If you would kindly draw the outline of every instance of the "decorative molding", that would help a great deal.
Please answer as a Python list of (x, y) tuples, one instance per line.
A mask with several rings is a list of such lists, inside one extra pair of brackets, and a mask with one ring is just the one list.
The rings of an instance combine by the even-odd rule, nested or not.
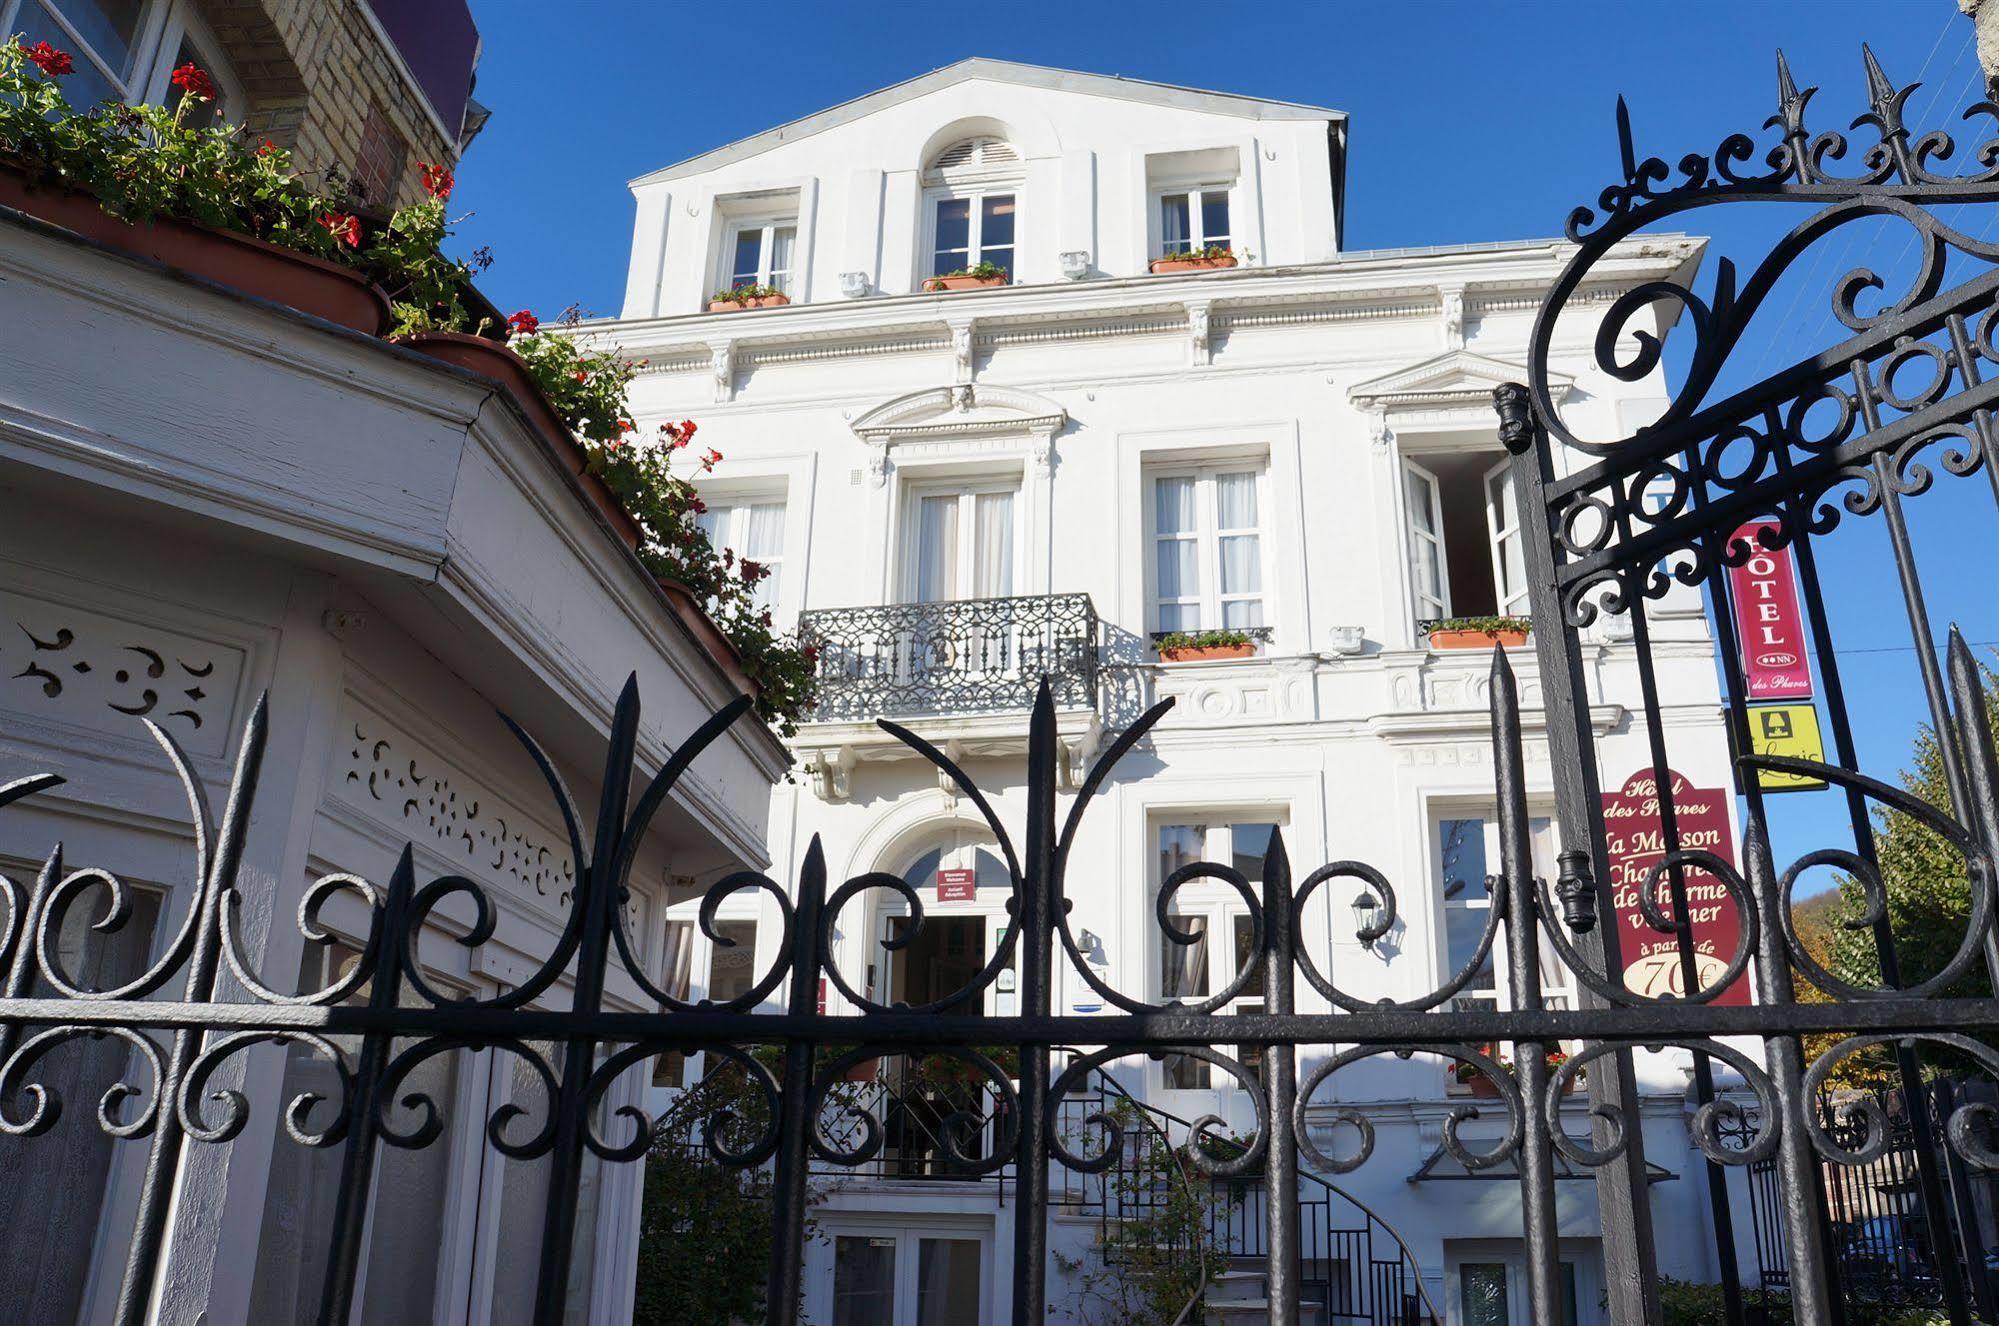
[(155, 626), (17, 593), (0, 591), (0, 706), (32, 717), (128, 738), (145, 739), (136, 719), (145, 718), (201, 750), (220, 749), (226, 741), (230, 715), (246, 660), (242, 650)]
[(575, 878), (575, 862), (559, 839), (525, 815), (408, 738), (392, 732), (383, 719), (351, 706), (342, 723), (347, 747), (338, 784), (346, 798), (375, 817), (396, 826), (458, 862), (462, 873), (476, 877), (511, 880), (522, 892), (553, 900), (555, 906), (566, 906)]
[(1450, 350), (1462, 349), (1465, 345), (1466, 293), (1464, 286), (1447, 286), (1440, 289), (1440, 296), (1445, 349)]
[(1185, 304), (1190, 366), (1197, 367), (1207, 366), (1211, 361), (1211, 302), (1206, 300), (1190, 300)]
[[(1386, 419), (1391, 415), (1406, 416), (1418, 410), (1444, 411), (1451, 415), (1472, 414), (1485, 422), (1493, 419), (1493, 391), (1503, 384), (1526, 381), (1527, 368), (1457, 348), (1422, 362), (1351, 386), (1347, 397), (1358, 408)], [(1575, 380), (1570, 376), (1550, 372), (1550, 385), (1563, 397)]]
[(860, 439), (880, 448), (906, 441), (1007, 434), (1051, 437), (1068, 422), (1067, 409), (1051, 399), (1016, 388), (962, 382), (949, 387), (932, 388), (904, 394), (865, 411), (849, 425)]
[(735, 388), (735, 347), (733, 341), (722, 340), (710, 344), (710, 366), (713, 379), (715, 403), (726, 403), (734, 400)]
[(976, 318), (969, 318), (948, 323), (954, 365), (955, 381), (959, 383), (970, 383), (975, 375)]

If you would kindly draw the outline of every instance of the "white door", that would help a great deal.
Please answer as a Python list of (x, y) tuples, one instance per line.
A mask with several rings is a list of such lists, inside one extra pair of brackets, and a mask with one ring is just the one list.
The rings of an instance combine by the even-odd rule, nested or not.
[(1530, 610), (1523, 543), (1515, 491), (1509, 479), (1510, 459), (1501, 461), (1484, 474), (1484, 490), (1497, 611), (1501, 616), (1526, 616)]
[(1405, 461), (1405, 496), (1410, 543), (1409, 555), (1416, 611), (1419, 620), (1447, 619), (1451, 614), (1440, 488), (1435, 476), (1413, 462)]
[(827, 1231), (833, 1257), (830, 1326), (989, 1326), (990, 1238), (986, 1230), (939, 1227), (864, 1227), (845, 1229), (833, 1225)]

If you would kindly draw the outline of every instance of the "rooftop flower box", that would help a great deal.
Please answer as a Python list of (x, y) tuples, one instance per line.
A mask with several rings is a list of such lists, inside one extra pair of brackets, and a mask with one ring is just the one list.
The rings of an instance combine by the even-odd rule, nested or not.
[(1526, 644), (1532, 625), (1530, 618), (1504, 616), (1473, 616), (1448, 618), (1426, 624), (1429, 647), (1437, 650), (1489, 649), (1494, 646), (1517, 647)]
[(786, 306), (791, 302), (787, 294), (775, 286), (752, 283), (717, 292), (710, 297), (707, 307), (709, 312), (731, 312), (749, 309)]
[(1150, 271), (1154, 274), (1167, 274), (1238, 267), (1237, 251), (1221, 246), (1211, 246), (1203, 249), (1180, 251), (1151, 260)]
[[(666, 604), (727, 675), (756, 697), (759, 712), (786, 734), (811, 700), (815, 668), (809, 649), (777, 632), (753, 591), (769, 570), (712, 545), (696, 520), (704, 509), (690, 479), (673, 466), (696, 432), (694, 422), (664, 423), (644, 437), (630, 419), (629, 388), (639, 364), (571, 336), (548, 331), (525, 309), (504, 324), (472, 286), (475, 265), (444, 255), (453, 174), (445, 165), (421, 164), (425, 197), (385, 222), (357, 216), (298, 176), (285, 149), (229, 124), (190, 125), (189, 111), (215, 99), (213, 81), (191, 62), (173, 70), (171, 106), (103, 104), (79, 112), (63, 96), (62, 81), (76, 70), (74, 57), (43, 42), (0, 41), (0, 204), (93, 240), (366, 333), (491, 379), (512, 401), (649, 574), (687, 587)], [(787, 303), (774, 289), (750, 288), (742, 302)], [(712, 447), (698, 456), (703, 471), (722, 459)]]
[(1244, 631), (1214, 630), (1195, 633), (1176, 632), (1163, 635), (1157, 643), (1161, 662), (1176, 663), (1248, 658), (1254, 655), (1256, 648), (1254, 639)]
[(1003, 286), (1011, 280), (1009, 270), (988, 262), (982, 262), (973, 266), (926, 279), (923, 287), (926, 292), (934, 293)]

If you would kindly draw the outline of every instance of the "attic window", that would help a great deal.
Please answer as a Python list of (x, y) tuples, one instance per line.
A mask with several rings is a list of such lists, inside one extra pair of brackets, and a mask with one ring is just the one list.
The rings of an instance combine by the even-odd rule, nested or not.
[(956, 186), (1004, 181), (1018, 178), (1022, 172), (1022, 160), (1016, 149), (1004, 140), (992, 137), (977, 137), (960, 141), (947, 148), (934, 159), (925, 176), (925, 184), (932, 186)]

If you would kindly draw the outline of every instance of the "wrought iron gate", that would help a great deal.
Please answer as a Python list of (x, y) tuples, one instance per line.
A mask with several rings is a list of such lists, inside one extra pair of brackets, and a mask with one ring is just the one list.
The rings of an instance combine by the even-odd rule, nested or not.
[[(547, 1096), (538, 1122), (507, 1105), (483, 1122), (488, 1146), (549, 1166), (534, 1320), (562, 1320), (585, 1156), (628, 1163), (646, 1152), (648, 1123), (631, 1108), (601, 1108), (619, 1078), (662, 1053), (699, 1050), (743, 1076), (764, 1106), (707, 1132), (718, 1163), (773, 1168), (777, 1243), (768, 1279), (768, 1321), (797, 1320), (810, 1168), (866, 1164), (882, 1146), (879, 1128), (841, 1142), (822, 1127), (832, 1089), (864, 1061), (915, 1053), (957, 1060), (1003, 1102), (986, 1127), (941, 1126), (937, 1141), (963, 1173), (1015, 1169), (1014, 1323), (1044, 1323), (1051, 1172), (1107, 1170), (1123, 1140), (1113, 1119), (1093, 1114), (1081, 1140), (1058, 1127), (1059, 1110), (1104, 1065), (1132, 1055), (1189, 1055), (1238, 1083), (1258, 1122), (1241, 1151), (1190, 1153), (1211, 1174), (1259, 1176), (1272, 1319), (1299, 1320), (1301, 1171), (1346, 1174), (1369, 1162), (1374, 1136), (1363, 1112), (1313, 1098), (1342, 1069), (1373, 1056), (1435, 1055), (1487, 1080), (1504, 1133), (1485, 1145), (1460, 1134), (1472, 1107), (1454, 1109), (1442, 1144), (1465, 1169), (1517, 1168), (1535, 1321), (1560, 1320), (1554, 1184), (1558, 1160), (1594, 1171), (1602, 1208), (1610, 1311), (1620, 1324), (1657, 1321), (1656, 1262), (1631, 1050), (1673, 1044), (1695, 1052), (1701, 1097), (1692, 1139), (1715, 1166), (1774, 1165), (1800, 1322), (1837, 1320), (1836, 1265), (1819, 1199), (1818, 1159), (1861, 1164), (1884, 1143), (1880, 1112), (1850, 1105), (1833, 1132), (1812, 1105), (1834, 1067), (1868, 1046), (1890, 1045), (1911, 1085), (1930, 1046), (1999, 1072), (1999, 1001), (1950, 993), (1968, 971), (1999, 968), (1992, 913), (1999, 788), (1980, 672), (1960, 636), (1939, 665), (1903, 507), (1936, 477), (1985, 474), (1999, 496), (1999, 250), (1937, 220), (1936, 204), (1999, 201), (1999, 144), (1982, 147), (1972, 174), (1939, 175), (1951, 141), (1903, 125), (1904, 101), (1868, 57), (1871, 144), (1853, 177), (1835, 175), (1845, 138), (1805, 129), (1807, 100), (1782, 70), (1775, 144), (1762, 154), (1746, 134), (1670, 167), (1638, 156), (1623, 124), (1624, 177), (1569, 225), (1578, 249), (1538, 321), (1529, 383), (1497, 394), (1525, 531), (1542, 697), (1563, 842), (1555, 881), (1533, 877), (1519, 686), (1503, 651), (1491, 663), (1492, 734), (1502, 858), (1478, 952), (1440, 988), (1399, 1003), (1354, 994), (1300, 936), (1306, 905), (1320, 890), (1367, 888), (1382, 905), (1357, 938), (1371, 944), (1397, 921), (1397, 889), (1372, 866), (1343, 860), (1296, 872), (1276, 837), (1258, 887), (1227, 863), (1191, 864), (1163, 881), (1154, 918), (1168, 943), (1193, 943), (1172, 921), (1171, 896), (1196, 877), (1232, 886), (1250, 914), (1252, 964), (1207, 1000), (1157, 1005), (1107, 985), (1082, 955), (1068, 918), (1070, 852), (1085, 813), (1112, 769), (1164, 714), (1158, 706), (1117, 737), (1063, 808), (1054, 708), (1045, 685), (1031, 717), (1025, 824), (1008, 826), (965, 772), (915, 734), (884, 724), (934, 764), (988, 824), (1006, 861), (1014, 925), (970, 985), (923, 1007), (881, 1005), (833, 962), (832, 934), (851, 903), (874, 890), (899, 896), (916, 928), (925, 910), (916, 890), (889, 874), (832, 882), (815, 841), (788, 889), (763, 874), (731, 875), (708, 890), (703, 926), (725, 896), (761, 890), (784, 919), (780, 958), (740, 997), (718, 1006), (675, 998), (636, 957), (622, 916), (635, 847), (675, 780), (747, 703), (720, 711), (632, 796), (638, 697), (628, 686), (612, 725), (597, 819), (587, 827), (540, 748), (519, 733), (559, 806), (579, 872), (563, 934), (538, 971), (497, 997), (460, 999), (433, 983), (416, 960), (415, 939), (447, 898), (472, 908), (471, 944), (492, 933), (496, 909), (480, 884), (453, 876), (419, 883), (408, 851), (384, 884), (333, 876), (310, 889), (299, 921), (309, 940), (326, 899), (349, 890), (371, 917), (358, 961), (324, 988), (295, 996), (264, 980), (238, 950), (239, 868), (266, 735), (261, 705), (243, 735), (230, 799), (218, 824), (184, 753), (154, 729), (187, 789), (194, 826), (196, 902), (158, 960), (130, 982), (97, 989), (66, 971), (53, 932), (71, 905), (91, 905), (104, 931), (130, 920), (131, 895), (113, 875), (51, 856), (32, 887), (1, 886), (0, 1129), (21, 1138), (46, 1133), (63, 1103), (36, 1075), (49, 1051), (83, 1038), (114, 1038), (133, 1066), (96, 1106), (103, 1131), (148, 1155), (117, 1319), (126, 1326), (148, 1319), (188, 1148), (228, 1142), (255, 1108), (280, 1108), (294, 1144), (341, 1148), (343, 1166), (320, 1320), (347, 1323), (377, 1147), (426, 1147), (440, 1136), (442, 1105), (408, 1085), (427, 1060), (482, 1048), (515, 1057)], [(1740, 863), (1680, 842), (1647, 606), (1678, 584), (1706, 589), (1736, 744), (1750, 746), (1728, 571), (1757, 552), (1737, 531), (1757, 521), (1761, 548), (1794, 550), (1834, 747), (1831, 763), (1743, 758), (1746, 829)], [(1601, 368), (1627, 380), (1652, 371), (1660, 348), (1631, 323), (1660, 302), (1683, 311), (1695, 342), (1685, 385), (1661, 418), (1626, 437), (1591, 442), (1565, 423), (1547, 368), (1558, 319), (1573, 296), (1602, 288), (1598, 264), (1645, 224), (1738, 200), (1813, 209), (1742, 282), (1725, 263), (1709, 297), (1667, 280), (1616, 293), (1595, 342)], [(1929, 805), (1860, 771), (1813, 548), (1852, 516), (1886, 520), (1930, 717), (1947, 753), (1951, 804)], [(1635, 890), (1645, 923), (1677, 941), (1683, 999), (1638, 993), (1624, 983), (1581, 634), (1604, 618), (1626, 623), (1643, 690), (1639, 714), (1662, 795), (1664, 853)], [(1856, 306), (1878, 279), (1859, 271), (1840, 281), (1833, 310), (1851, 337), (1718, 402), (1710, 390), (1774, 282), (1812, 241), (1857, 219), (1901, 218), (1920, 243), (1921, 275), (1877, 313)], [(1973, 906), (1955, 957), (1919, 981), (1897, 972), (1867, 804), (1930, 824), (1963, 858)], [(1878, 990), (1838, 980), (1799, 941), (1789, 902), (1802, 874), (1827, 866), (1862, 885), (1888, 979)], [(1815, 774), (1848, 798), (1854, 845), (1821, 848), (1778, 868), (1769, 843), (1756, 768)], [(257, 1103), (210, 1087), (230, 1058), (274, 1040), (321, 1055), (336, 1071), (339, 1099)], [(1689, 920), (1689, 876), (1710, 877), (1739, 914), (1731, 948), (1703, 970)], [(1977, 1128), (1993, 1111), (1962, 1104), (1927, 1142), (1978, 1166), (1999, 1165)], [(1510, 987), (1507, 1011), (1454, 1010), (1452, 1001), (1502, 942)], [(1116, 1012), (1060, 1016), (1051, 995), (1059, 963)], [(1581, 982), (1580, 1008), (1544, 1006), (1542, 945)], [(1594, 1133), (1578, 1140), (1558, 1127), (1559, 1105), (1586, 1069)], [(661, 1011), (607, 1011), (603, 991), (613, 962)], [(1018, 970), (1019, 1015), (980, 1016), (980, 994), (1008, 967)], [(1757, 1098), (1754, 1123), (1713, 1085), (1719, 1061)], [(1267, 1012), (1219, 1013), (1260, 971)], [(1331, 1155), (1304, 1128), (1350, 1124), (1353, 1148)], [(861, 1013), (828, 1017), (815, 1011), (822, 977)], [(1715, 997), (1746, 972), (1758, 1001), (1725, 1007)], [(0, 806), (51, 786), (42, 775), (0, 789)], [(1830, 1030), (1850, 1036), (1808, 1061), (1802, 1038)], [(1974, 1308), (1962, 1282), (1941, 1288), (1956, 1321)], [(1335, 1011), (1298, 1013), (1300, 980)], [(1953, 255), (1983, 266), (1945, 289)], [(1018, 1066), (1004, 1068), (977, 1046), (1010, 1045)], [(1254, 1046), (1255, 1070), (1213, 1046)], [(225, 967), (247, 999), (219, 998)], [(1056, 1065), (1054, 1046), (1099, 1046)]]

